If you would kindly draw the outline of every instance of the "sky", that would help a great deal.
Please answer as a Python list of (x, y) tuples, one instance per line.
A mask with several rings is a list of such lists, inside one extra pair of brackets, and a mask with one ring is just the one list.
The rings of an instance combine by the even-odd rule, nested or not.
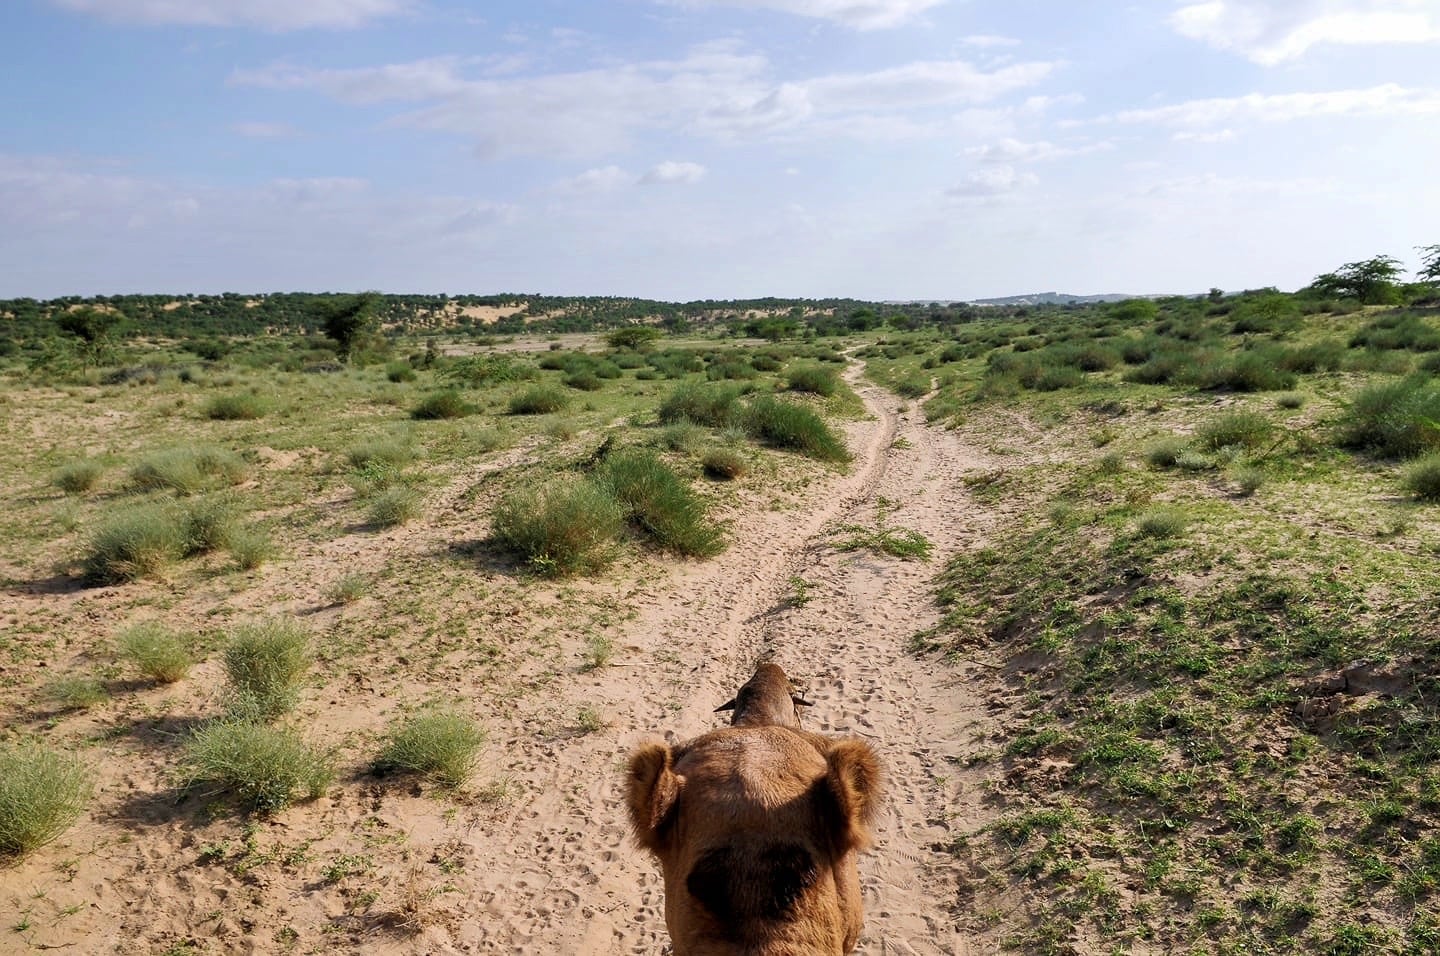
[(0, 296), (357, 290), (462, 294), (624, 295), (673, 300), (764, 297), (954, 300), (1037, 292), (1154, 294), (1301, 286), (1344, 263), (1388, 253), (1413, 271), (1420, 247), (1440, 240), (1440, 0), (487, 0), (2, 0), (0, 37)]

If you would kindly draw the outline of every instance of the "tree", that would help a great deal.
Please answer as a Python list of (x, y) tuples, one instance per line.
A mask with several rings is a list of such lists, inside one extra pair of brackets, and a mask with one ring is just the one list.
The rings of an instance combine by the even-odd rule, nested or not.
[(321, 325), (325, 335), (337, 343), (339, 355), (342, 361), (347, 361), (360, 338), (374, 322), (376, 312), (381, 302), (381, 295), (377, 292), (366, 292), (342, 297), (336, 301), (321, 303)]
[(1334, 272), (1318, 275), (1310, 286), (1310, 290), (1321, 295), (1357, 299), (1363, 304), (1388, 304), (1398, 301), (1399, 291), (1396, 281), (1402, 273), (1399, 261), (1389, 255), (1380, 255), (1367, 260), (1347, 263)]
[(662, 336), (661, 331), (655, 327), (644, 325), (634, 325), (613, 330), (605, 335), (606, 342), (612, 349), (642, 351), (649, 347)]
[(1421, 262), (1422, 266), (1418, 273), (1418, 279), (1423, 282), (1440, 283), (1440, 244), (1416, 247), (1421, 255)]
[(76, 338), (82, 364), (87, 367), (100, 361), (108, 351), (110, 340), (120, 323), (122, 317), (116, 312), (86, 306), (62, 312), (56, 319), (58, 327)]

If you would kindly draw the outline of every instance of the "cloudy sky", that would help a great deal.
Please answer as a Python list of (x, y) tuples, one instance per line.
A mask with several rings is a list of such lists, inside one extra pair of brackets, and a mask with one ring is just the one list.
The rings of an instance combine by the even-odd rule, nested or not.
[(1276, 285), (1289, 290), (1342, 263), (1386, 252), (1415, 267), (1415, 246), (1440, 240), (1440, 1), (1419, 0), (589, 0), (2, 0), (0, 33), (0, 296), (112, 293), (378, 289), (393, 291), (634, 295), (670, 299), (776, 296), (955, 299), (1035, 292), (1188, 292)]

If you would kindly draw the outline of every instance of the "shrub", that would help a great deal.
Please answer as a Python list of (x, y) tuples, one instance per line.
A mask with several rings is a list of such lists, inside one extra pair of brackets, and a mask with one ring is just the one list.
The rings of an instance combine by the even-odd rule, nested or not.
[(77, 758), (33, 743), (0, 745), (0, 855), (25, 855), (58, 837), (84, 809), (93, 791), (91, 773)]
[(426, 395), (411, 412), (412, 418), (419, 420), (433, 420), (452, 419), (467, 416), (475, 413), (477, 409), (465, 400), (457, 389), (444, 389)]
[(509, 403), (509, 412), (516, 415), (545, 414), (559, 412), (567, 407), (570, 400), (564, 393), (552, 386), (537, 385), (523, 390), (512, 397)]
[(369, 504), (368, 517), (371, 524), (382, 528), (403, 525), (420, 514), (421, 496), (417, 490), (407, 485), (397, 484), (384, 489), (375, 495)]
[(691, 422), (697, 425), (712, 427), (726, 427), (738, 423), (740, 416), (737, 401), (741, 393), (740, 386), (687, 384), (678, 387), (659, 405), (658, 414), (661, 423)]
[(308, 636), (303, 629), (289, 622), (271, 619), (243, 626), (237, 630), (225, 651), (224, 664), (230, 687), (232, 715), (246, 719), (269, 719), (290, 711), (296, 703), (305, 674), (311, 663)]
[(681, 421), (664, 427), (659, 434), (659, 446), (672, 451), (687, 453), (694, 453), (708, 440), (709, 434), (704, 428), (687, 421)]
[(569, 388), (584, 391), (597, 391), (603, 387), (603, 383), (595, 372), (587, 369), (574, 372), (565, 376), (562, 383)]
[(84, 559), (84, 572), (87, 579), (95, 583), (110, 584), (130, 581), (157, 574), (186, 554), (189, 549), (189, 536), (182, 514), (173, 505), (156, 503), (131, 506), (109, 517), (91, 537), (88, 554)]
[(1264, 443), (1273, 432), (1273, 424), (1264, 415), (1247, 411), (1236, 411), (1224, 414), (1204, 424), (1197, 430), (1196, 435), (1201, 448), (1212, 451), (1231, 446), (1253, 449)]
[(1253, 467), (1241, 467), (1235, 471), (1234, 478), (1242, 494), (1246, 496), (1253, 495), (1263, 485), (1265, 476), (1259, 468)]
[(1344, 344), (1336, 340), (1325, 340), (1296, 348), (1283, 355), (1280, 359), (1280, 367), (1295, 372), (1308, 374), (1320, 371), (1334, 371), (1339, 369), (1344, 362), (1345, 352)]
[(83, 710), (107, 700), (109, 695), (104, 685), (95, 676), (70, 676), (57, 679), (49, 683), (44, 689), (44, 697), (58, 709), (64, 711)]
[(1137, 519), (1137, 532), (1143, 536), (1154, 538), (1169, 538), (1177, 536), (1185, 529), (1187, 522), (1183, 512), (1172, 506), (1156, 506), (1141, 513)]
[(725, 548), (720, 529), (708, 520), (706, 503), (681, 481), (671, 469), (648, 451), (631, 450), (608, 456), (598, 477), (627, 511), (627, 518), (647, 536), (666, 549), (679, 554), (698, 557), (714, 556)]
[(603, 567), (613, 555), (613, 544), (620, 532), (624, 516), (622, 507), (607, 490), (586, 479), (557, 479), (537, 489), (522, 487), (503, 497), (494, 510), (493, 531), (497, 541), (517, 553), (538, 573), (557, 576)]
[(1440, 447), (1440, 388), (1423, 377), (1414, 377), (1395, 382), (1371, 386), (1359, 392), (1342, 416), (1338, 440), (1342, 446), (1366, 450), (1386, 457), (1409, 458)]
[(533, 378), (538, 374), (535, 368), (527, 364), (523, 364), (508, 356), (493, 354), (457, 359), (441, 374), (446, 380), (474, 387), (478, 387)]
[(835, 370), (827, 366), (815, 364), (796, 365), (787, 371), (786, 376), (788, 388), (793, 391), (810, 393), (828, 397), (834, 395), (839, 387), (839, 379)]
[(1295, 410), (1303, 407), (1306, 401), (1305, 394), (1298, 392), (1289, 392), (1281, 395), (1276, 398), (1276, 403), (1278, 407), (1291, 410)]
[(1179, 459), (1186, 451), (1187, 447), (1185, 442), (1178, 438), (1170, 437), (1159, 440), (1152, 445), (1145, 451), (1145, 458), (1150, 466), (1160, 469), (1166, 469), (1175, 467)]
[(843, 442), (817, 414), (804, 406), (762, 395), (751, 402), (745, 413), (745, 428), (760, 440), (774, 447), (797, 450), (810, 457), (829, 462), (848, 462), (850, 455)]
[(1283, 354), (1270, 350), (1243, 351), (1237, 355), (1200, 367), (1196, 379), (1196, 385), (1206, 389), (1228, 389), (1241, 392), (1270, 391), (1293, 388), (1297, 380), (1295, 373), (1282, 367)]
[(902, 397), (910, 399), (917, 399), (931, 392), (932, 382), (929, 376), (913, 375), (903, 379), (894, 385), (894, 391)]
[(131, 469), (130, 482), (137, 490), (173, 490), (181, 494), (191, 494), (221, 485), (234, 485), (244, 480), (249, 470), (240, 456), (226, 449), (210, 446), (199, 447), (170, 449), (152, 454)]
[(417, 380), (417, 374), (408, 362), (393, 361), (386, 364), (384, 369), (387, 380), (393, 383), (405, 383)]
[(748, 463), (743, 455), (734, 449), (724, 448), (715, 448), (706, 452), (701, 459), (702, 468), (707, 476), (719, 480), (732, 480), (743, 476), (748, 470)]
[(1408, 466), (1402, 477), (1402, 486), (1419, 500), (1430, 502), (1440, 502), (1440, 453), (1432, 453)]
[(129, 661), (146, 677), (161, 683), (173, 683), (185, 677), (195, 660), (186, 640), (159, 622), (146, 622), (129, 627), (118, 637), (119, 656)]
[(706, 369), (706, 377), (712, 381), (719, 380), (742, 380), (755, 378), (758, 374), (757, 370), (747, 362), (732, 360), (715, 362)]
[(381, 773), (398, 770), (421, 773), (452, 787), (461, 786), (473, 770), (486, 737), (485, 730), (472, 719), (443, 709), (417, 715), (390, 733), (388, 742), (374, 763), (375, 772)]
[(212, 723), (196, 733), (189, 742), (182, 760), (181, 781), (186, 788), (206, 788), (210, 794), (232, 794), (249, 810), (263, 814), (274, 813), (286, 807), (302, 792), (312, 799), (321, 796), (334, 778), (331, 758), (308, 747), (295, 731), (243, 720), (227, 719)]
[(373, 463), (380, 463), (398, 468), (410, 463), (416, 456), (413, 446), (407, 441), (398, 438), (374, 439), (352, 447), (346, 453), (351, 465), (357, 469), (363, 469)]
[(236, 531), (236, 507), (232, 502), (223, 498), (214, 496), (194, 499), (186, 504), (180, 511), (184, 528), (186, 556), (212, 552), (229, 546)]
[(253, 420), (263, 417), (267, 410), (267, 404), (260, 396), (250, 392), (216, 396), (210, 399), (203, 408), (203, 413), (207, 418), (215, 420)]
[(58, 468), (54, 473), (51, 480), (53, 485), (67, 494), (76, 495), (92, 490), (104, 469), (100, 463), (92, 460), (82, 460), (69, 463)]
[(235, 529), (229, 534), (228, 551), (242, 570), (252, 570), (259, 567), (276, 554), (276, 549), (270, 537), (264, 530), (253, 527)]

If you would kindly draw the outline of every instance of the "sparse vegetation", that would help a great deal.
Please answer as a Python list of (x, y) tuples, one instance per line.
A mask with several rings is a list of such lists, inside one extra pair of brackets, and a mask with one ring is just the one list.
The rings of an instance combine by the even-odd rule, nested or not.
[(187, 789), (209, 796), (232, 795), (244, 809), (261, 814), (273, 814), (287, 807), (302, 795), (312, 798), (321, 797), (334, 779), (332, 758), (308, 746), (295, 731), (241, 719), (230, 718), (213, 722), (197, 731), (186, 746), (181, 765), (181, 783)]
[(131, 626), (122, 632), (117, 639), (118, 650), (122, 658), (129, 661), (143, 676), (160, 683), (173, 683), (184, 678), (195, 661), (190, 641), (180, 634), (157, 622), (145, 622)]
[(538, 574), (561, 576), (603, 567), (613, 556), (615, 542), (624, 521), (624, 509), (606, 489), (587, 479), (556, 479), (541, 487), (518, 489), (503, 497), (494, 510), (493, 527), (496, 540), (515, 552)]
[(99, 462), (92, 460), (82, 460), (69, 463), (56, 469), (52, 477), (52, 484), (69, 495), (79, 495), (92, 490), (105, 469)]
[(229, 684), (229, 710), (234, 717), (251, 720), (268, 720), (288, 712), (294, 707), (312, 660), (309, 645), (309, 635), (297, 625), (280, 619), (269, 619), (237, 627), (224, 653), (224, 665)]
[(459, 787), (467, 780), (473, 770), (486, 737), (484, 730), (470, 718), (456, 712), (438, 709), (419, 714), (409, 719), (391, 732), (387, 743), (374, 764), (376, 772), (406, 771), (419, 773), (433, 778), (448, 786)]
[(0, 856), (23, 856), (52, 841), (65, 831), (86, 807), (93, 792), (92, 776), (85, 766), (77, 757), (34, 743), (0, 743)]

